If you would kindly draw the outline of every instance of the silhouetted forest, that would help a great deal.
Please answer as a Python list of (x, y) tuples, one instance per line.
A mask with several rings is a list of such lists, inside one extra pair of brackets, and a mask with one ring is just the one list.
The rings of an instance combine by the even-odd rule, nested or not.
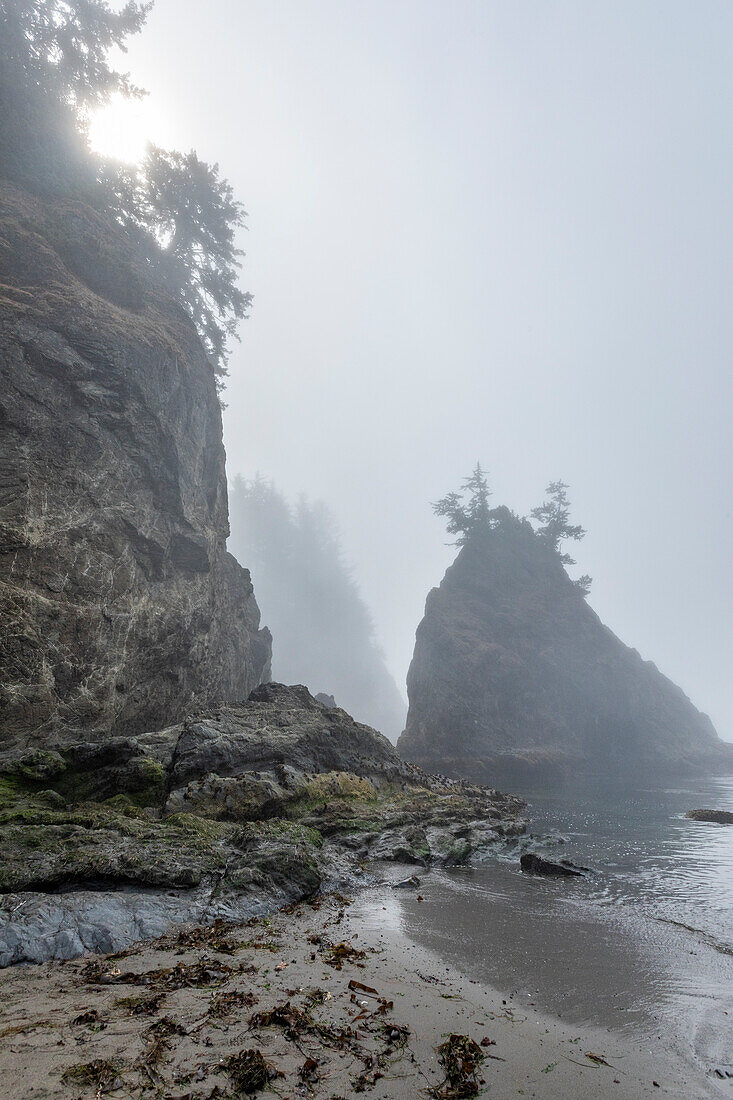
[(272, 482), (260, 477), (250, 480), (237, 477), (230, 492), (231, 551), (252, 570), (263, 621), (273, 632), (273, 678), (287, 683), (305, 683), (312, 691), (334, 695), (337, 704), (394, 739), (403, 729), (406, 707), (375, 640), (372, 620), (342, 554), (335, 522), (326, 505), (301, 498), (293, 507)]

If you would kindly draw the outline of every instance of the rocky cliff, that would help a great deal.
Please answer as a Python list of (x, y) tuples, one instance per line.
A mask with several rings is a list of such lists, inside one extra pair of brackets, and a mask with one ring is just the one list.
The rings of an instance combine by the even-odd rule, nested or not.
[(429, 770), (470, 777), (478, 781), (518, 775), (535, 769), (622, 773), (641, 767), (659, 770), (718, 767), (733, 763), (733, 747), (720, 742), (708, 717), (698, 711), (682, 691), (605, 627), (565, 572), (557, 554), (535, 535), (531, 527), (504, 510), (499, 527), (465, 545), (438, 588), (429, 593), (408, 676), (409, 710), (406, 729), (398, 744), (401, 755)]
[(154, 280), (122, 231), (80, 201), (40, 199), (0, 182), (0, 741), (38, 744), (64, 730), (111, 734), (154, 729), (178, 720), (193, 707), (246, 696), (268, 671), (270, 634), (261, 629), (249, 574), (226, 552), (227, 500), (220, 413), (213, 376), (195, 329), (183, 311)]

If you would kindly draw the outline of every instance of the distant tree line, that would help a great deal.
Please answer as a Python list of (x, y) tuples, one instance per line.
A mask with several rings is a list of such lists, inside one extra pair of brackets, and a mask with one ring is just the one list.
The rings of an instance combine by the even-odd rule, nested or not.
[(138, 97), (146, 94), (110, 64), (109, 53), (115, 47), (124, 51), (129, 37), (141, 32), (153, 3), (129, 1), (117, 12), (104, 0), (0, 0), (0, 174), (40, 193), (79, 197), (109, 213), (136, 238), (142, 259), (161, 276), (195, 322), (221, 389), (231, 345), (239, 321), (246, 316), (252, 297), (236, 286), (242, 252), (235, 245), (236, 230), (243, 225), (246, 215), (227, 181), (220, 177), (218, 165), (207, 165), (192, 151), (186, 154), (150, 147), (142, 165), (128, 166), (92, 155), (86, 134), (90, 115), (113, 96)]
[[(508, 512), (505, 508), (491, 508), (490, 503), (491, 492), (486, 474), (478, 461), (470, 476), (464, 479), (459, 490), (450, 492), (432, 505), (435, 514), (445, 519), (448, 533), (457, 536), (456, 543), (461, 546), (475, 539), (484, 537), (501, 525)], [(575, 565), (575, 560), (561, 546), (566, 540), (581, 541), (586, 533), (582, 526), (570, 523), (570, 503), (567, 496), (568, 485), (560, 480), (549, 483), (546, 490), (547, 498), (538, 506), (531, 510), (531, 517), (535, 522), (534, 533), (556, 553), (563, 565)], [(584, 574), (573, 582), (586, 596), (589, 592), (592, 582), (590, 575)]]
[(293, 506), (271, 481), (259, 476), (252, 479), (235, 478), (230, 491), (230, 550), (252, 570), (263, 620), (273, 632), (273, 677), (289, 683), (305, 683), (311, 691), (335, 695), (336, 702), (358, 718), (395, 739), (404, 727), (405, 705), (375, 638), (373, 622), (342, 551), (335, 521), (327, 506), (302, 497)]

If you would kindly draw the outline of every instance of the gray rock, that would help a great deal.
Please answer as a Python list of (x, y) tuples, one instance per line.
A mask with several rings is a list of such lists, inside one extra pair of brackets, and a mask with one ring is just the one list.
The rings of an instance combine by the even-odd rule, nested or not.
[(208, 818), (235, 821), (251, 821), (268, 819), (280, 815), (286, 804), (296, 796), (277, 783), (273, 775), (249, 773), (243, 776), (226, 778), (210, 773), (200, 779), (191, 781), (186, 787), (174, 791), (169, 795), (165, 807), (165, 814), (185, 812)]
[(361, 776), (392, 780), (414, 775), (383, 735), (355, 721), (341, 708), (326, 708), (315, 700), (305, 687), (267, 683), (253, 690), (247, 702), (220, 707), (210, 714), (188, 720), (182, 725), (174, 756), (170, 778), (171, 789), (184, 786), (193, 779), (209, 773), (219, 776), (234, 776), (249, 772), (274, 772), (278, 768), (288, 767), (303, 773), (342, 771)]
[(0, 284), (0, 466), (2, 478), (0, 537), (0, 739), (35, 749), (56, 735), (72, 741), (75, 733), (130, 734), (172, 724), (195, 707), (226, 699), (242, 699), (269, 671), (270, 637), (260, 626), (250, 575), (227, 553), (228, 515), (221, 419), (213, 372), (192, 322), (152, 275), (121, 229), (78, 201), (38, 197), (4, 183), (0, 187)]
[(535, 853), (525, 852), (520, 857), (521, 870), (526, 873), (549, 877), (583, 877), (582, 870), (569, 863), (559, 863), (548, 860)]
[(686, 813), (686, 818), (697, 821), (724, 824), (733, 824), (733, 812), (723, 810), (711, 809), (694, 809)]

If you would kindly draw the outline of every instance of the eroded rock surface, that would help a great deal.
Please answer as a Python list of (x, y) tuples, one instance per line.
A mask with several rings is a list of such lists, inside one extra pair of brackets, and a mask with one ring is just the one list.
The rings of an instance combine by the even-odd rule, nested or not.
[(79, 201), (39, 199), (4, 183), (0, 185), (0, 742), (37, 746), (57, 734), (72, 740), (75, 732), (132, 733), (170, 725), (198, 706), (243, 697), (269, 672), (270, 638), (261, 628), (249, 574), (226, 551), (228, 516), (220, 411), (211, 369), (191, 320), (151, 276), (119, 228)]
[(506, 845), (516, 845), (526, 828), (521, 800), (469, 783), (429, 776), (401, 760), (387, 739), (336, 708), (322, 706), (303, 688), (269, 684), (255, 689), (246, 703), (220, 707), (153, 734), (56, 744), (41, 750), (10, 750), (0, 755), (0, 964), (76, 955), (84, 950), (116, 950), (134, 938), (158, 934), (167, 924), (225, 916), (236, 920), (331, 887), (350, 888), (364, 876), (361, 862), (368, 857), (407, 863), (453, 865), (482, 860)]
[(429, 593), (408, 676), (409, 712), (405, 731), (398, 744), (401, 755), (430, 771), (440, 771), (484, 782), (496, 782), (537, 772), (556, 775), (565, 772), (624, 774), (648, 768), (655, 773), (690, 769), (717, 770), (733, 762), (733, 748), (718, 738), (709, 718), (696, 709), (681, 690), (605, 627), (566, 573), (557, 555), (526, 524), (505, 511), (499, 527), (463, 547), (438, 588)]

